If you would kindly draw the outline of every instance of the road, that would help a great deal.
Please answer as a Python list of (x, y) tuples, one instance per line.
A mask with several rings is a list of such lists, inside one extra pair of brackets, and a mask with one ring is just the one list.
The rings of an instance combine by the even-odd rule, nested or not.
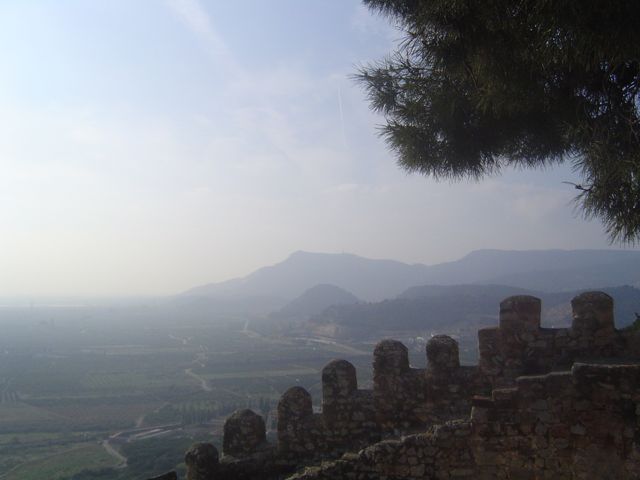
[(194, 372), (193, 372), (192, 368), (187, 368), (189, 369), (185, 369), (185, 374), (199, 381), (202, 389), (207, 392), (211, 392), (213, 390), (209, 385), (206, 380)]
[(115, 467), (121, 469), (127, 467), (127, 458), (119, 452), (109, 443), (109, 439), (105, 439), (102, 443), (103, 448), (112, 456), (117, 459), (120, 463)]

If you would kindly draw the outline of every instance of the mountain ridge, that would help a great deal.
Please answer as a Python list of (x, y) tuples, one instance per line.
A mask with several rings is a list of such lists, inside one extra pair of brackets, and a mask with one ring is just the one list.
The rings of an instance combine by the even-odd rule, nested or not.
[(431, 265), (411, 264), (389, 259), (370, 259), (353, 254), (339, 253), (335, 254), (297, 251), (288, 256), (284, 261), (258, 269), (246, 276), (192, 288), (180, 295), (225, 298), (238, 298), (249, 296), (277, 297), (290, 300), (300, 295), (306, 290), (318, 284), (331, 284), (348, 291), (364, 301), (378, 301), (397, 296), (410, 287), (422, 285), (497, 284), (542, 291), (572, 291), (581, 289), (626, 284), (640, 286), (640, 251), (595, 249), (585, 250), (510, 250), (485, 249), (472, 251), (458, 260)]
[[(499, 305), (504, 298), (515, 295), (532, 295), (541, 298), (543, 327), (570, 326), (572, 315), (570, 301), (583, 290), (548, 293), (500, 285), (453, 285), (412, 287), (396, 298), (379, 302), (364, 303), (348, 305), (334, 305), (313, 316), (306, 327), (312, 331), (337, 332), (341, 335), (362, 337), (366, 335), (379, 336), (385, 331), (438, 331), (450, 334), (464, 330), (473, 331), (486, 326), (492, 326), (498, 321)], [(614, 299), (615, 316), (617, 329), (627, 327), (635, 321), (635, 313), (640, 307), (640, 289), (628, 286), (600, 288)]]

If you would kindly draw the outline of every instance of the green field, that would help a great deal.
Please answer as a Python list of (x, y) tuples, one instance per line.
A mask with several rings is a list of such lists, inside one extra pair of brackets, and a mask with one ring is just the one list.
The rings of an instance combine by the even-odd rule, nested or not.
[[(185, 450), (192, 442), (205, 440), (219, 443), (224, 419), (237, 408), (252, 408), (269, 419), (282, 393), (293, 385), (303, 385), (318, 402), (321, 395), (321, 368), (335, 357), (347, 358), (357, 366), (360, 385), (365, 388), (370, 382), (371, 345), (336, 344), (261, 335), (244, 329), (245, 319), (211, 322), (210, 318), (175, 318), (150, 310), (143, 319), (133, 320), (120, 310), (80, 311), (56, 311), (36, 311), (0, 312), (0, 325), (3, 329), (0, 348), (0, 480), (35, 479), (81, 480), (134, 480), (179, 467)], [(116, 439), (108, 443), (129, 460), (125, 468), (115, 468), (120, 462), (103, 447), (102, 443), (115, 434)], [(161, 435), (144, 433), (157, 427), (162, 429)]]
[(7, 480), (60, 480), (67, 479), (80, 472), (89, 468), (97, 470), (104, 468), (109, 468), (117, 466), (119, 461), (109, 454), (101, 445), (94, 443), (90, 444), (78, 444), (69, 449), (54, 452), (39, 458), (33, 458), (8, 472), (2, 479)]

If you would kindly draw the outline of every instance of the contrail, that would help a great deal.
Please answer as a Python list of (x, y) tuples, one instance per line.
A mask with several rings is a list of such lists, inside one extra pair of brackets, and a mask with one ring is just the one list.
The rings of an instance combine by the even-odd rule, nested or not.
[(338, 99), (339, 109), (341, 124), (342, 137), (345, 150), (347, 149), (347, 143), (345, 125), (343, 109), (341, 90), (340, 84), (338, 84)]

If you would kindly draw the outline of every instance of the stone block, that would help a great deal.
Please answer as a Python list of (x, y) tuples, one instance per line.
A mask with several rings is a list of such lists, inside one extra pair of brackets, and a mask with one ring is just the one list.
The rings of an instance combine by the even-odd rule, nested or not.
[(247, 409), (235, 411), (224, 423), (223, 454), (235, 457), (243, 457), (248, 456), (261, 450), (266, 446), (266, 430), (264, 421), (262, 417), (251, 410)]
[(218, 469), (219, 465), (219, 455), (215, 446), (209, 443), (199, 443), (192, 446), (185, 454), (185, 462), (187, 469), (187, 475), (186, 480), (213, 480)]
[(437, 335), (429, 339), (426, 345), (426, 354), (428, 362), (428, 371), (439, 373), (447, 373), (460, 367), (459, 354), (459, 349), (457, 341), (446, 335)]

